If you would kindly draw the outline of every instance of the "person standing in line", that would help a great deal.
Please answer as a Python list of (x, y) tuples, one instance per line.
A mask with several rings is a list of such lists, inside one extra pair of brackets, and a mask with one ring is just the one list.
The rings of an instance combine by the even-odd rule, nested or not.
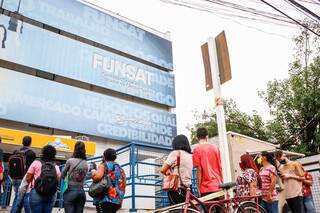
[(86, 200), (86, 195), (83, 187), (87, 171), (88, 171), (88, 165), (86, 159), (86, 153), (85, 144), (79, 140), (75, 145), (73, 154), (72, 158), (68, 159), (64, 168), (62, 172), (61, 177), (63, 180), (67, 176), (69, 180), (67, 189), (64, 193), (63, 196), (65, 213), (81, 213), (84, 211), (84, 207)]
[(257, 189), (260, 187), (257, 187), (261, 184), (261, 180), (259, 176), (257, 167), (252, 157), (248, 154), (245, 154), (240, 157), (240, 161), (239, 165), (242, 171), (243, 171), (242, 174), (237, 177), (236, 182), (236, 196), (257, 196)]
[(311, 188), (313, 183), (313, 179), (312, 175), (304, 170), (305, 174), (305, 179), (303, 182), (303, 199), (305, 211), (305, 213), (316, 213), (315, 207), (313, 199), (312, 192)]
[(31, 211), (33, 213), (51, 213), (56, 199), (59, 182), (61, 174), (58, 166), (54, 163), (56, 154), (56, 149), (51, 145), (47, 145), (42, 148), (40, 160), (35, 160), (30, 166), (27, 172), (25, 177), (26, 181), (29, 185), (28, 190), (30, 194), (30, 198), (29, 199)]
[(261, 161), (263, 166), (262, 167), (259, 173), (259, 174), (261, 178), (261, 187), (262, 199), (261, 206), (265, 209), (267, 213), (278, 213), (278, 201), (276, 187), (275, 189), (277, 173), (275, 160), (273, 154), (265, 151), (261, 153)]
[[(19, 154), (24, 155), (24, 161), (25, 165), (21, 165), (16, 167), (10, 168), (12, 164), (11, 164), (9, 159), (8, 165), (11, 179), (12, 179), (12, 184), (14, 189), (15, 195), (11, 211), (9, 212), (14, 213), (20, 213), (23, 207), (24, 207), (25, 212), (27, 213), (31, 212), (29, 202), (29, 198), (30, 194), (28, 193), (19, 195), (18, 191), (19, 187), (20, 186), (22, 181), (22, 177), (26, 174), (23, 174), (28, 170), (30, 166), (36, 158), (36, 155), (34, 151), (30, 149), (32, 142), (32, 138), (29, 136), (25, 136), (22, 142), (23, 146), (20, 150), (16, 150), (13, 154), (14, 155)], [(25, 171), (16, 171), (23, 167)], [(14, 165), (17, 162), (13, 162)], [(14, 170), (11, 173), (10, 170)], [(17, 174), (17, 176), (14, 175)]]
[(115, 162), (117, 155), (114, 149), (108, 148), (110, 149), (105, 150), (103, 154), (103, 162), (99, 166), (97, 170), (92, 170), (92, 178), (93, 182), (99, 182), (104, 177), (105, 173), (109, 174), (111, 178), (112, 186), (107, 189), (106, 195), (101, 198), (94, 198), (94, 204), (96, 207), (97, 213), (116, 213), (121, 207), (123, 199), (125, 194), (126, 184), (126, 176), (124, 171), (119, 164)]
[(219, 186), (223, 183), (221, 160), (220, 152), (216, 145), (209, 143), (208, 132), (207, 128), (197, 128), (197, 137), (199, 144), (194, 148), (192, 158), (193, 156), (193, 165), (197, 170), (197, 178), (198, 186), (201, 196), (205, 196), (214, 192), (220, 191), (221, 190)]
[[(5, 180), (4, 173), (3, 157), (3, 151), (0, 147), (0, 201), (2, 204), (3, 191), (5, 191), (1, 189), (3, 188), (4, 189)], [(2, 139), (0, 136), (0, 144), (2, 143)]]
[(302, 184), (305, 179), (305, 175), (301, 165), (298, 162), (290, 161), (282, 151), (281, 156), (279, 161), (282, 165), (281, 169), (280, 167), (281, 177), (284, 182), (285, 196), (288, 205), (292, 212), (293, 213), (304, 213), (303, 197), (302, 188)]
[[(181, 179), (179, 181), (179, 187), (177, 191), (168, 191), (168, 196), (170, 205), (181, 203), (185, 201), (186, 189), (191, 186), (192, 170), (193, 167), (191, 149), (188, 139), (185, 135), (178, 135), (173, 139), (172, 145), (173, 151), (169, 153), (169, 154), (162, 167), (160, 171), (163, 175), (170, 175), (171, 173), (175, 174), (180, 175)], [(180, 158), (180, 165), (178, 169), (177, 162), (179, 156)]]

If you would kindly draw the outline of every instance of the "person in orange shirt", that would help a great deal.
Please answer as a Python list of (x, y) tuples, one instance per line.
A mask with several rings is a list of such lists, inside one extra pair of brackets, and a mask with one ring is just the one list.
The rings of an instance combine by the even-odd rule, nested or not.
[(193, 153), (193, 165), (197, 170), (197, 174), (198, 186), (201, 196), (204, 196), (214, 192), (220, 191), (221, 190), (219, 186), (223, 183), (222, 170), (220, 152), (216, 145), (208, 143), (208, 130), (205, 128), (198, 128), (197, 131), (197, 137), (199, 144), (194, 148)]

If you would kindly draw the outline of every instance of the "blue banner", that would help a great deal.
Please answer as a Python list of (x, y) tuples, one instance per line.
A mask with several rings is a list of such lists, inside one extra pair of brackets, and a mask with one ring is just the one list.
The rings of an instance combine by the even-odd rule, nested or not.
[(4, 15), (0, 15), (0, 25), (5, 27), (0, 29), (0, 39), (4, 45), (0, 50), (0, 59), (27, 66), (51, 73), (102, 87), (138, 97), (173, 107), (175, 106), (175, 94), (174, 75), (116, 54), (97, 48), (43, 29), (24, 23), (22, 28), (22, 22), (18, 21), (16, 31), (10, 30), (9, 22), (10, 18)]
[(117, 140), (147, 144), (167, 147), (171, 146), (172, 139), (176, 134), (176, 116), (170, 113), (104, 95), (55, 82), (16, 72), (8, 69), (0, 68), (0, 118), (65, 130), (103, 137)]
[[(75, 0), (21, 0), (21, 3), (19, 13), (30, 18), (74, 34), (97, 42), (121, 51), (140, 58), (171, 70), (173, 69), (172, 58), (172, 46), (171, 42), (165, 39), (119, 19)], [(19, 0), (4, 0), (3, 8), (12, 11), (17, 11)]]

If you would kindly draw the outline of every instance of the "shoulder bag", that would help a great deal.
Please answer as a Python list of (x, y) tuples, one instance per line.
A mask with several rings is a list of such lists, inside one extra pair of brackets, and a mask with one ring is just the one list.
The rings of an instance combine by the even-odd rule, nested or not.
[(106, 194), (108, 190), (112, 185), (112, 183), (110, 175), (109, 176), (107, 166), (105, 163), (105, 168), (104, 175), (100, 181), (96, 183), (94, 181), (91, 185), (89, 189), (89, 195), (93, 198), (97, 198), (102, 197)]
[[(181, 179), (180, 170), (181, 152), (179, 151), (178, 150), (177, 162), (176, 166), (178, 167), (178, 174), (174, 174), (173, 171), (170, 175), (164, 176), (162, 189), (165, 191), (177, 191), (179, 187), (179, 179), (180, 181), (182, 186), (184, 185)], [(172, 170), (174, 170), (174, 166), (173, 168), (169, 168)]]

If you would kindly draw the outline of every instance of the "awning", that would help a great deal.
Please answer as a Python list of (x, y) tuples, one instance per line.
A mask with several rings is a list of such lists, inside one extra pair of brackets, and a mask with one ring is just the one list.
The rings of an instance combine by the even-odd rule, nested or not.
[[(69, 158), (72, 154), (74, 150), (74, 146), (77, 140), (71, 138), (71, 137), (48, 135), (31, 132), (4, 128), (0, 128), (0, 137), (2, 138), (2, 142), (0, 146), (3, 149), (4, 153), (11, 153), (22, 146), (22, 141), (24, 136), (31, 136), (32, 140), (31, 148), (35, 149), (38, 156), (42, 147), (48, 144), (53, 145), (57, 150), (57, 159), (65, 159)], [(87, 156), (94, 156), (96, 149), (96, 144), (91, 141), (85, 141), (86, 150)]]

